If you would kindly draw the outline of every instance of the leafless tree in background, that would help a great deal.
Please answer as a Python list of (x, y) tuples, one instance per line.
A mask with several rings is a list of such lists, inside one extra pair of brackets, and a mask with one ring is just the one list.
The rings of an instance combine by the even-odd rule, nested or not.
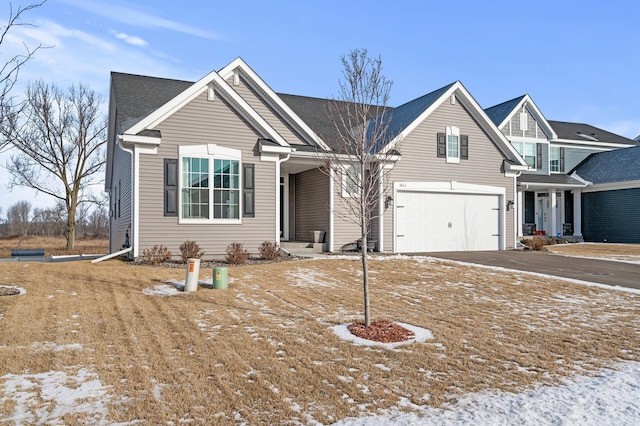
[(341, 57), (343, 78), (340, 82), (340, 90), (338, 98), (330, 102), (327, 113), (335, 125), (336, 136), (333, 142), (336, 150), (320, 153), (322, 164), (321, 170), (341, 183), (343, 197), (336, 197), (346, 213), (340, 217), (355, 224), (360, 228), (363, 278), (365, 327), (370, 327), (368, 256), (368, 239), (373, 221), (379, 217), (379, 206), (388, 190), (388, 179), (384, 178), (391, 170), (395, 151), (384, 150), (390, 141), (389, 128), (391, 113), (387, 105), (392, 84), (382, 73), (382, 62), (380, 57), (373, 59), (369, 57), (366, 49), (354, 49), (348, 54)]
[(50, 195), (64, 204), (66, 218), (67, 252), (74, 248), (77, 209), (86, 203), (95, 203), (96, 199), (88, 190), (91, 185), (99, 184), (105, 159), (102, 150), (106, 140), (106, 119), (100, 109), (103, 100), (97, 93), (83, 85), (73, 86), (65, 93), (54, 84), (37, 81), (28, 86), (25, 101), (14, 102), (5, 98), (0, 111), (0, 138), (16, 152), (6, 166), (11, 175), (10, 187), (23, 186)]
[[(41, 45), (30, 47), (23, 43), (24, 51), (22, 54), (17, 54), (5, 58), (3, 53), (7, 51), (6, 45), (12, 29), (19, 26), (32, 25), (21, 21), (24, 14), (42, 5), (47, 1), (46, 0), (23, 7), (18, 7), (15, 11), (11, 2), (9, 5), (9, 14), (6, 24), (0, 27), (0, 105), (8, 97), (18, 78), (20, 68), (33, 57), (36, 52), (44, 46)], [(7, 146), (6, 141), (0, 140), (0, 151)]]

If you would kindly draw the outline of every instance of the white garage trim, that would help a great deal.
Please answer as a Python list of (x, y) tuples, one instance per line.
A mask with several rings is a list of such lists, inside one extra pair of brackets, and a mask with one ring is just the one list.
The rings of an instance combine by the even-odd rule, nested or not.
[(505, 203), (506, 193), (506, 188), (493, 186), (469, 184), (455, 181), (443, 181), (439, 182), (394, 182), (393, 196), (396, 201), (394, 208), (394, 220), (393, 231), (394, 251), (399, 252), (398, 238), (399, 232), (398, 208), (404, 208), (397, 203), (402, 197), (398, 196), (406, 193), (444, 194), (473, 195), (483, 195), (496, 196), (493, 201), (497, 201), (497, 206), (498, 250), (504, 250), (506, 246), (506, 207)]

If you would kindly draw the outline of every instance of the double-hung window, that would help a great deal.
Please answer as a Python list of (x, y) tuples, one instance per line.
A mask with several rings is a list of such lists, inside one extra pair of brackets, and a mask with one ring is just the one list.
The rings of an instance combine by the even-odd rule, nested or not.
[(550, 171), (553, 172), (559, 172), (561, 171), (560, 164), (560, 148), (558, 147), (550, 147)]
[(180, 192), (179, 215), (181, 223), (201, 223), (205, 222), (218, 223), (240, 223), (241, 199), (241, 151), (211, 144), (210, 145), (188, 146), (180, 147)]
[(458, 127), (448, 126), (446, 129), (446, 162), (460, 163), (460, 132)]
[(536, 160), (537, 156), (536, 147), (536, 143), (513, 141), (512, 145), (518, 152), (520, 154), (531, 169), (536, 169)]

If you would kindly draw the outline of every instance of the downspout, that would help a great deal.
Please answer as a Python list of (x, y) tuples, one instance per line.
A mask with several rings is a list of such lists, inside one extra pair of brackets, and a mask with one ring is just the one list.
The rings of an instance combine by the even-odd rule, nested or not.
[(290, 153), (283, 158), (278, 158), (277, 162), (276, 171), (276, 177), (275, 181), (276, 185), (276, 213), (275, 218), (276, 222), (275, 231), (275, 241), (277, 246), (281, 245), (280, 244), (280, 237), (283, 232), (280, 228), (281, 219), (280, 219), (283, 212), (280, 211), (281, 202), (280, 197), (280, 184), (281, 174), (280, 172), (282, 163), (288, 161), (291, 155)]
[(384, 175), (383, 171), (384, 165), (379, 163), (379, 186), (378, 191), (379, 195), (378, 202), (378, 245), (377, 250), (381, 253), (384, 249), (384, 229), (385, 195), (383, 192), (384, 186), (384, 181), (383, 183)]
[(135, 160), (134, 153), (133, 149), (128, 149), (124, 147), (123, 143), (123, 139), (122, 135), (118, 135), (118, 144), (120, 148), (125, 152), (129, 153), (131, 158), (131, 181), (130, 194), (131, 198), (130, 203), (131, 225), (130, 236), (130, 246), (132, 254), (134, 258), (137, 256), (137, 241), (138, 237), (137, 228), (137, 220), (135, 204), (135, 191), (134, 170)]

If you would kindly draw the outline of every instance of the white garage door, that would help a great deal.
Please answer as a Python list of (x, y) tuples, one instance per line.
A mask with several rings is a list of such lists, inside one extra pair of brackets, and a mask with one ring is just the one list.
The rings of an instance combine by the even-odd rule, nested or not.
[(471, 194), (398, 191), (396, 195), (396, 251), (402, 253), (437, 251), (498, 250), (500, 246), (500, 196), (491, 194), (487, 195)]

